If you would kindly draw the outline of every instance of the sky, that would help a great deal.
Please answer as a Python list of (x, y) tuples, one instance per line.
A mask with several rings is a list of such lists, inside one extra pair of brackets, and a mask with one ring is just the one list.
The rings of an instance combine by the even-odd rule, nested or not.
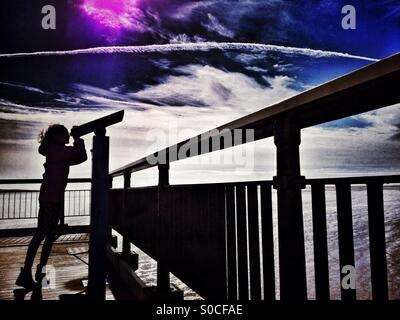
[[(126, 111), (124, 122), (108, 130), (111, 140), (110, 169), (114, 169), (143, 157), (161, 148), (228, 122), (396, 53), (400, 51), (400, 4), (398, 0), (350, 1), (356, 11), (356, 30), (342, 29), (342, 9), (349, 1), (291, 1), (287, 0), (201, 1), (136, 0), (14, 1), (2, 0), (0, 7), (0, 178), (38, 178), (42, 175), (44, 158), (37, 153), (37, 136), (40, 130), (52, 123), (61, 123), (71, 127), (121, 109)], [(317, 177), (400, 173), (400, 119), (399, 104), (372, 112), (303, 130), (301, 150), (302, 173), (310, 178)], [(275, 150), (271, 138), (243, 146), (175, 163), (171, 167), (171, 182), (178, 183), (271, 179), (275, 171)], [(56, 30), (43, 30), (41, 24), (43, 6), (51, 4), (56, 8)], [(91, 162), (71, 169), (71, 177), (90, 177)], [(134, 183), (149, 183), (156, 176), (154, 171), (135, 174)], [(89, 150), (91, 145), (91, 136), (84, 138)]]

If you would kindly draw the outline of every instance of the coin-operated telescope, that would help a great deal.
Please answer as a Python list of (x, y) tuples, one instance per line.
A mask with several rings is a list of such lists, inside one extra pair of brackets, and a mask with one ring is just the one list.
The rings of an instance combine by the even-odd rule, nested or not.
[(73, 127), (70, 134), (74, 137), (80, 137), (93, 132), (96, 135), (93, 137), (92, 158), (91, 198), (90, 224), (91, 230), (89, 248), (89, 265), (88, 284), (86, 294), (89, 299), (100, 300), (105, 300), (105, 286), (107, 271), (107, 260), (106, 255), (107, 251), (108, 231), (108, 205), (109, 177), (109, 137), (106, 136), (106, 128), (122, 121), (124, 116), (124, 110), (115, 113), (81, 125), (76, 127)]
[(97, 134), (101, 134), (105, 131), (106, 127), (113, 125), (122, 121), (124, 116), (124, 110), (121, 110), (110, 115), (91, 121), (79, 126), (73, 127), (70, 133), (72, 137), (80, 137), (88, 134), (94, 132), (97, 136)]

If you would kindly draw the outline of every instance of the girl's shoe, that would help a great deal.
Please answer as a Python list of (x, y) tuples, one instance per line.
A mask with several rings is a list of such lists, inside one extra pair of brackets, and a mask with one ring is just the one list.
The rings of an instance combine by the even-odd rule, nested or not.
[(19, 275), (17, 279), (15, 285), (23, 287), (28, 290), (32, 290), (36, 285), (36, 282), (33, 280), (31, 270), (28, 270), (22, 267)]

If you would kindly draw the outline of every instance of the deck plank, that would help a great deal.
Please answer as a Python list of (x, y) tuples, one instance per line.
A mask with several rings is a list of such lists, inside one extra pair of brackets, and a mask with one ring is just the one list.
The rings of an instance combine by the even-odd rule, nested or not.
[[(46, 289), (42, 289), (42, 296), (43, 300), (58, 300), (60, 294), (74, 294), (84, 290), (82, 280), (87, 279), (88, 267), (80, 261), (67, 253), (67, 248), (77, 246), (77, 244), (71, 243), (56, 243), (53, 248), (49, 261), (50, 270), (48, 274), (53, 274), (50, 279), (54, 278), (54, 285)], [(0, 300), (11, 300), (15, 299), (14, 290), (19, 288), (14, 284), (25, 257), (27, 246), (0, 246)], [(107, 300), (114, 300), (114, 297), (107, 285)], [(32, 293), (28, 293), (25, 297), (26, 301), (32, 298)], [(40, 247), (34, 266), (38, 263), (41, 248)], [(87, 246), (84, 240), (79, 246)], [(80, 256), (87, 259), (87, 253)]]
[[(1, 238), (0, 236), (0, 247), (9, 246), (28, 246), (32, 237), (30, 236), (24, 236), (22, 237), (7, 237)], [(79, 243), (88, 242), (89, 240), (89, 235), (87, 234), (77, 234), (73, 236), (67, 235), (63, 235), (58, 238), (55, 243), (57, 244), (68, 243)]]

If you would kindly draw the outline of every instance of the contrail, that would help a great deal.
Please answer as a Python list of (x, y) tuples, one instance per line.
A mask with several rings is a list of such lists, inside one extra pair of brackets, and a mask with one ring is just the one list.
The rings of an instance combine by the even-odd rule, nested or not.
[(327, 51), (305, 48), (290, 47), (266, 44), (252, 43), (246, 43), (224, 42), (220, 43), (214, 42), (201, 42), (199, 43), (160, 44), (149, 45), (127, 46), (111, 46), (61, 51), (45, 51), (22, 53), (0, 54), (0, 58), (19, 58), (37, 56), (61, 56), (70, 55), (93, 54), (133, 53), (139, 54), (150, 53), (178, 52), (189, 51), (200, 51), (221, 50), (225, 51), (232, 50), (248, 51), (260, 53), (265, 52), (276, 52), (288, 54), (303, 55), (319, 58), (328, 57), (338, 57), (371, 61), (375, 62), (380, 60), (372, 58), (331, 51)]

